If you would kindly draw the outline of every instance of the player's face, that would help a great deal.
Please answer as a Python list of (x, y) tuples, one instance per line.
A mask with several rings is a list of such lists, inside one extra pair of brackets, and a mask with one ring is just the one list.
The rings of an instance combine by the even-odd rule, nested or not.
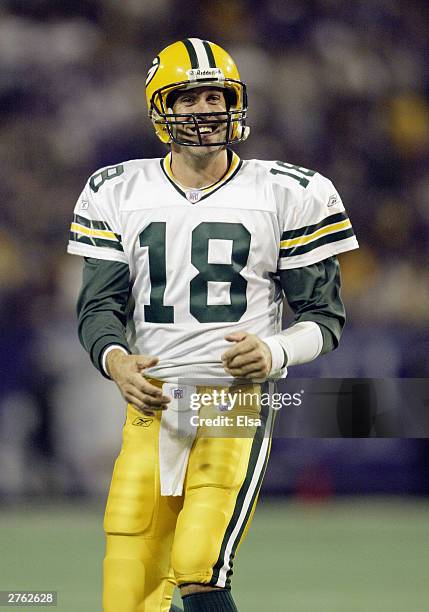
[[(205, 146), (196, 148), (203, 149), (215, 146), (215, 143), (224, 141), (226, 137), (226, 123), (215, 123), (220, 120), (226, 120), (227, 115), (222, 116), (210, 115), (210, 113), (217, 113), (226, 111), (226, 102), (224, 94), (221, 89), (206, 87), (201, 87), (182, 92), (178, 96), (173, 106), (173, 112), (183, 114), (189, 113), (196, 116), (202, 140)], [(177, 127), (177, 132), (180, 139), (188, 140), (192, 142), (199, 142), (196, 125), (189, 124)]]

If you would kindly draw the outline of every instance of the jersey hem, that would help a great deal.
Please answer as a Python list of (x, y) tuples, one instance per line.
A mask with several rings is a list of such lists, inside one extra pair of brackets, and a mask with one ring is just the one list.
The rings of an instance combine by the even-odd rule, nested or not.
[[(197, 379), (206, 381), (210, 384), (210, 380), (222, 381), (222, 384), (229, 385), (233, 385), (237, 384), (237, 379), (229, 375), (219, 366), (210, 366), (206, 364), (198, 365), (186, 366), (169, 366), (162, 368), (155, 367), (147, 369), (144, 373), (149, 376), (163, 381), (176, 383), (182, 379)], [(270, 374), (266, 380), (274, 380), (285, 377), (287, 373), (286, 367)], [(218, 382), (213, 384), (220, 384)]]

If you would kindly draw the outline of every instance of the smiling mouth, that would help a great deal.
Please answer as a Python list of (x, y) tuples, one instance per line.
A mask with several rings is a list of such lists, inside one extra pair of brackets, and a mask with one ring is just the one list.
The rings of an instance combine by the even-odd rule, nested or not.
[[(199, 125), (198, 128), (201, 135), (202, 136), (210, 135), (215, 133), (219, 131), (219, 126), (217, 125)], [(189, 127), (188, 129), (190, 134), (195, 135), (197, 135), (197, 127), (195, 126), (193, 127)]]
[[(220, 123), (209, 124), (205, 123), (199, 123), (198, 127), (194, 125), (178, 126), (178, 135), (186, 141), (193, 144), (195, 143), (200, 145), (204, 144), (207, 146), (216, 145), (218, 140), (219, 141), (223, 139), (222, 134), (224, 130), (224, 125)], [(211, 138), (216, 135), (215, 139)]]

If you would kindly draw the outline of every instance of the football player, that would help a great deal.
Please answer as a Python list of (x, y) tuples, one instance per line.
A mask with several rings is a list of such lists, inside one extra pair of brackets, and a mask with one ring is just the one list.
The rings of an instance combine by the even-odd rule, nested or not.
[[(161, 159), (136, 159), (99, 170), (90, 177), (75, 208), (68, 251), (84, 258), (83, 283), (78, 302), (79, 337), (97, 369), (115, 382), (128, 405), (122, 448), (115, 465), (105, 516), (106, 547), (103, 602), (105, 612), (165, 612), (170, 609), (173, 590), (178, 585), (186, 611), (236, 611), (230, 587), (233, 559), (249, 528), (268, 458), (273, 416), (261, 400), (266, 382), (285, 375), (286, 367), (307, 362), (337, 347), (346, 315), (340, 296), (340, 274), (337, 254), (357, 247), (357, 242), (342, 202), (331, 181), (311, 169), (280, 161), (241, 160), (230, 147), (248, 138), (246, 88), (230, 55), (213, 42), (191, 38), (167, 46), (153, 61), (146, 80), (147, 106), (156, 134), (169, 150)], [(209, 430), (210, 418), (190, 428), (187, 418), (191, 390), (210, 400), (199, 411), (209, 417), (226, 409), (228, 415), (253, 416), (243, 435), (222, 425), (215, 436)], [(282, 301), (285, 296), (295, 314), (293, 326), (281, 331)], [(239, 400), (216, 405), (215, 394), (230, 390)]]

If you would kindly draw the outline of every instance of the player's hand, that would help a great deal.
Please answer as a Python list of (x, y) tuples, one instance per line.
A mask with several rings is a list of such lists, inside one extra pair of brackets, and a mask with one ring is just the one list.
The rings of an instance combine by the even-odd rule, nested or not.
[(170, 397), (162, 395), (162, 390), (149, 382), (144, 376), (144, 372), (146, 368), (152, 367), (158, 363), (159, 359), (156, 357), (140, 355), (128, 355), (119, 349), (114, 349), (107, 355), (106, 364), (109, 375), (117, 385), (124, 399), (144, 414), (149, 416), (153, 416), (155, 411), (164, 410), (170, 401)]
[(269, 348), (257, 335), (245, 332), (234, 332), (224, 337), (228, 341), (235, 344), (222, 355), (222, 363), (226, 372), (236, 378), (243, 378), (255, 380), (264, 379), (268, 376), (271, 370), (272, 360), (271, 352)]

